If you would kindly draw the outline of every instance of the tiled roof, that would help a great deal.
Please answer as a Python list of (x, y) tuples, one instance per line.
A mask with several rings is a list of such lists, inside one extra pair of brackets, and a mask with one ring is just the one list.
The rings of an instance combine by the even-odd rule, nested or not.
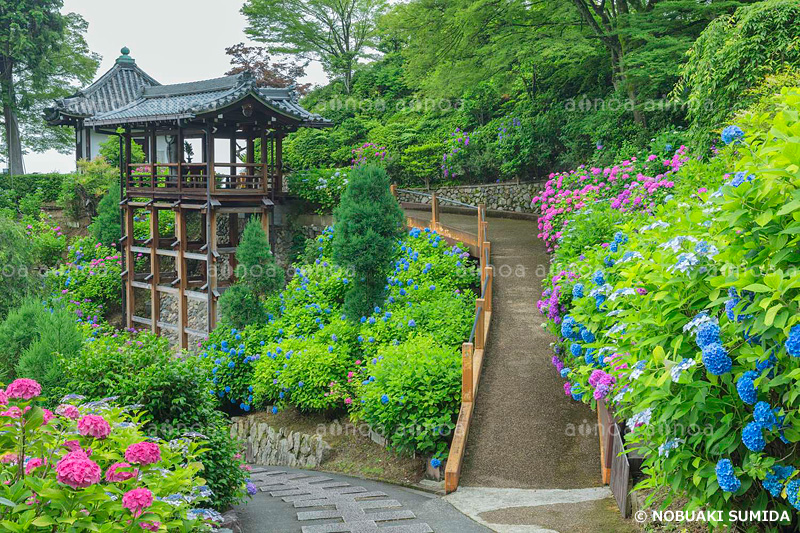
[(69, 123), (76, 118), (82, 118), (87, 126), (115, 125), (181, 118), (190, 118), (224, 108), (250, 95), (277, 113), (297, 122), (301, 126), (323, 127), (333, 124), (319, 115), (310, 112), (299, 106), (297, 94), (293, 87), (285, 88), (268, 88), (258, 87), (251, 73), (245, 72), (231, 76), (193, 82), (168, 85), (162, 85), (141, 70), (130, 57), (127, 48), (123, 48), (122, 54), (113, 68), (90, 86), (70, 97), (55, 101), (57, 105), (46, 110), (46, 118), (53, 124)]
[(48, 109), (48, 120), (59, 120), (61, 116), (83, 118), (90, 117), (122, 107), (137, 99), (145, 88), (159, 86), (158, 82), (133, 63), (117, 63), (99, 79), (86, 88), (69, 97), (57, 100), (54, 107)]
[(86, 121), (87, 125), (114, 125), (126, 123), (183, 118), (192, 118), (198, 115), (213, 112), (229, 106), (248, 96), (252, 96), (276, 112), (307, 126), (323, 126), (331, 124), (327, 120), (302, 108), (297, 101), (297, 95), (293, 88), (259, 88), (250, 73), (245, 72), (237, 75), (196, 82), (156, 86), (144, 88), (140, 97), (121, 108), (97, 115)]

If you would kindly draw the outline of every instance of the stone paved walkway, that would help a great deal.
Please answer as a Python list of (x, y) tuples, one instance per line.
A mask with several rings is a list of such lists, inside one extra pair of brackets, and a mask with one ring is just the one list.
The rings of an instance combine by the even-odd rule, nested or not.
[(237, 509), (244, 533), (468, 533), (488, 533), (490, 530), (478, 524), (435, 495), (392, 485), (334, 474), (279, 467), (253, 467), (251, 478), (260, 491), (249, 503)]

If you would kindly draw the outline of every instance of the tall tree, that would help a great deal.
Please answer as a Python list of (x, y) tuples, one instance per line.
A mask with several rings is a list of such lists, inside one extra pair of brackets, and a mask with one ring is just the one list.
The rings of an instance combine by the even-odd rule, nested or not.
[[(233, 75), (245, 71), (250, 71), (255, 75), (259, 86), (268, 87), (286, 87), (292, 85), (299, 78), (305, 76), (305, 69), (307, 62), (302, 63), (294, 62), (288, 59), (281, 61), (273, 61), (265, 47), (249, 46), (242, 43), (226, 48), (226, 54), (231, 56), (231, 63), (233, 67), (226, 74)], [(312, 84), (296, 85), (296, 90), (301, 94), (305, 94)]]
[(248, 19), (247, 34), (257, 41), (265, 43), (269, 52), (291, 54), (307, 60), (319, 60), (327, 72), (333, 77), (341, 79), (346, 93), (350, 93), (352, 86), (352, 76), (359, 60), (367, 56), (368, 49), (374, 44), (376, 20), (386, 7), (386, 0), (247, 0), (241, 11)]
[(90, 52), (83, 36), (88, 26), (85, 20), (77, 14), (61, 14), (62, 0), (0, 0), (0, 103), (3, 109), (4, 155), (8, 158), (9, 168), (12, 173), (23, 173), (23, 149), (41, 151), (52, 148), (67, 150), (72, 143), (71, 134), (66, 128), (47, 128), (42, 117), (43, 108), (55, 98), (66, 96), (75, 90), (74, 83), (87, 84), (93, 79), (99, 63), (98, 56)]

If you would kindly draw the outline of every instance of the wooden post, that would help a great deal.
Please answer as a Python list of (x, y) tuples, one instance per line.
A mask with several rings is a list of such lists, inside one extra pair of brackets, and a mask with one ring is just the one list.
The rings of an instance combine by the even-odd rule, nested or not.
[[(229, 152), (231, 166), (230, 167), (229, 172), (231, 176), (229, 180), (226, 180), (228, 184), (231, 184), (235, 182), (237, 173), (237, 167), (234, 165), (237, 161), (237, 144), (236, 133), (234, 132), (230, 140), (230, 154)], [(230, 185), (226, 185), (222, 187), (225, 188), (229, 187)]]
[(390, 187), (390, 191), (392, 195), (396, 198), (397, 198), (397, 188), (396, 184), (391, 184)]
[(276, 194), (282, 194), (282, 144), (283, 134), (276, 132), (275, 141), (275, 188)]
[(135, 263), (132, 248), (134, 245), (134, 221), (133, 208), (128, 205), (124, 205), (125, 215), (125, 232), (124, 247), (125, 267), (127, 272), (125, 289), (126, 303), (125, 315), (126, 319), (126, 328), (133, 328), (133, 319), (135, 307), (133, 283), (135, 279)]
[(175, 231), (178, 242), (177, 257), (175, 258), (178, 281), (178, 314), (177, 319), (178, 337), (180, 348), (184, 349), (188, 348), (188, 336), (186, 331), (186, 327), (188, 322), (188, 315), (186, 294), (187, 282), (187, 268), (185, 256), (187, 237), (185, 216), (182, 207), (178, 206), (176, 210), (175, 221)]
[(128, 186), (132, 185), (131, 160), (131, 153), (132, 143), (130, 131), (127, 127), (125, 131), (124, 138), (125, 145), (124, 147), (125, 151), (125, 155), (124, 159), (125, 163), (125, 174)]
[[(238, 213), (229, 213), (229, 242), (228, 246), (234, 248), (238, 247), (239, 229), (238, 227), (239, 217)], [(229, 265), (231, 269), (231, 282), (236, 281), (236, 272), (237, 262), (235, 253), (229, 255)]]
[(216, 326), (216, 298), (215, 293), (218, 283), (218, 268), (216, 256), (217, 245), (216, 222), (216, 212), (211, 204), (209, 203), (206, 214), (206, 230), (207, 260), (206, 264), (207, 272), (207, 332), (211, 333)]
[(155, 335), (159, 335), (160, 331), (158, 324), (160, 320), (160, 294), (158, 288), (160, 281), (160, 258), (157, 253), (159, 244), (159, 215), (158, 208), (151, 204), (149, 208), (150, 214), (150, 226), (151, 248), (150, 254), (151, 278), (151, 330)]
[(462, 343), (462, 403), (474, 402), (473, 391), (473, 363), (474, 345), (471, 343)]
[(431, 229), (436, 230), (439, 220), (439, 203), (438, 198), (435, 192), (431, 196)]
[(155, 125), (150, 130), (150, 148), (151, 156), (150, 160), (151, 170), (151, 186), (154, 190), (157, 186), (157, 177), (156, 175), (157, 171), (156, 166), (158, 162), (157, 157), (157, 139)]
[(261, 138), (261, 159), (260, 157), (261, 164), (262, 186), (262, 192), (266, 195), (270, 193), (269, 180), (269, 171), (267, 163), (267, 135), (266, 130), (262, 130), (260, 140)]
[(489, 265), (491, 257), (491, 243), (488, 241), (483, 241), (481, 248), (481, 259), (480, 263), (481, 267), (481, 281), (485, 280), (486, 273), (486, 269)]
[(269, 216), (269, 211), (267, 207), (263, 205), (261, 216), (261, 225), (263, 230), (267, 237), (267, 241), (269, 242), (270, 231)]
[(206, 163), (207, 183), (207, 189), (211, 192), (216, 192), (216, 181), (214, 165), (214, 142), (213, 125), (208, 121), (205, 129), (204, 150), (203, 150)]
[(486, 311), (492, 313), (492, 303), (493, 267), (488, 265), (485, 269), (487, 281), (485, 294), (484, 292), (483, 297), (486, 303)]
[(485, 334), (485, 313), (486, 311), (484, 298), (478, 298), (476, 301), (476, 310), (480, 308), (480, 312), (477, 313), (476, 329), (475, 334), (475, 350), (484, 350)]
[(177, 162), (178, 191), (181, 192), (183, 187), (183, 171), (184, 149), (184, 140), (183, 131), (180, 124), (180, 122), (178, 119), (177, 126), (177, 131), (176, 140), (178, 153)]

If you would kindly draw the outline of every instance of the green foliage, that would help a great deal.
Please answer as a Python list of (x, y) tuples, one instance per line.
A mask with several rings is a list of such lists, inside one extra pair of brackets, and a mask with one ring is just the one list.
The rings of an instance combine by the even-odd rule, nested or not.
[(237, 280), (249, 287), (252, 292), (259, 296), (264, 296), (281, 289), (284, 283), (284, 272), (276, 263), (273, 254), (270, 249), (269, 241), (259, 219), (253, 217), (247, 222), (236, 250), (237, 266), (236, 270)]
[(797, 36), (800, 32), (800, 5), (792, 0), (766, 0), (738, 9), (733, 15), (720, 17), (711, 23), (693, 45), (688, 55), (688, 60), (681, 69), (682, 82), (677, 88), (686, 92), (689, 105), (688, 113), (696, 136), (708, 143), (708, 131), (721, 127), (732, 112), (749, 106), (755, 99), (748, 96), (748, 90), (758, 85), (765, 76), (778, 72), (787, 65), (794, 67), (800, 66), (800, 49)]
[[(189, 510), (203, 504), (208, 498), (204, 491), (203, 466), (200, 462), (205, 444), (202, 440), (185, 438), (167, 443), (158, 441), (158, 460), (151, 464), (130, 465), (125, 463), (120, 467), (130, 446), (151, 440), (137, 415), (103, 401), (96, 405), (64, 406), (60, 413), (72, 408), (78, 419), (62, 415), (57, 416), (41, 407), (42, 397), (34, 397), (27, 400), (11, 398), (7, 410), (0, 415), (4, 428), (0, 441), (0, 454), (7, 458), (0, 466), (0, 496), (6, 507), (16, 509), (3, 515), (3, 530), (12, 532), (51, 531), (64, 524), (77, 531), (127, 532), (134, 528), (151, 530), (153, 522), (166, 530), (184, 533), (211, 530), (210, 526), (199, 517), (189, 518)], [(152, 500), (140, 510), (125, 508), (125, 494), (136, 488), (148, 491)], [(109, 431), (105, 438), (96, 438), (81, 431), (89, 413), (100, 418)], [(104, 480), (102, 475), (115, 470), (119, 474), (133, 474), (128, 479)], [(63, 461), (70, 451), (64, 444), (66, 435), (77, 448), (69, 460)], [(47, 503), (36, 499), (46, 494)], [(175, 500), (165, 501), (171, 495), (179, 495)]]
[(64, 258), (67, 248), (67, 238), (60, 225), (53, 226), (42, 213), (37, 213), (36, 218), (24, 217), (22, 222), (25, 226), (25, 231), (30, 240), (29, 241), (35, 264), (42, 266), (53, 267)]
[(41, 212), (44, 195), (43, 191), (39, 189), (22, 197), (19, 202), (19, 211), (25, 216), (38, 218)]
[(29, 242), (22, 227), (16, 221), (0, 216), (0, 265), (2, 265), (2, 282), (0, 282), (0, 317), (5, 317), (9, 310), (17, 306), (28, 294), (32, 292), (38, 280), (34, 267), (35, 258)]
[[(100, 144), (99, 154), (103, 157), (110, 166), (119, 170), (121, 160), (125, 161), (124, 152), (124, 144), (123, 142), (122, 160), (120, 157), (120, 137), (116, 135), (110, 135), (107, 140)], [(136, 143), (131, 143), (131, 163), (145, 163), (145, 155), (142, 147)]]
[(61, 308), (36, 316), (37, 320), (35, 326), (39, 337), (29, 345), (21, 354), (16, 371), (17, 377), (34, 379), (42, 385), (42, 394), (53, 399), (51, 395), (63, 385), (65, 379), (61, 364), (61, 358), (71, 358), (77, 355), (81, 348), (83, 340), (83, 336), (77, 325), (74, 312)]
[(617, 230), (617, 226), (624, 218), (622, 213), (612, 208), (608, 202), (597, 202), (589, 208), (581, 210), (571, 219), (569, 228), (564, 234), (555, 255), (558, 260), (570, 259), (578, 256), (587, 248), (611, 241), (614, 234)]
[(89, 230), (96, 242), (102, 243), (107, 246), (116, 247), (122, 236), (119, 202), (120, 196), (120, 186), (118, 181), (111, 186), (98, 205), (97, 211), (97, 215), (89, 226)]
[(324, 130), (304, 128), (288, 137), (284, 145), (285, 164), (291, 169), (298, 170), (330, 166), (331, 155), (337, 148), (336, 141)]
[(95, 243), (91, 238), (77, 239), (68, 249), (67, 262), (55, 269), (48, 271), (45, 277), (45, 292), (60, 302), (78, 302), (82, 303), (81, 318), (93, 322), (98, 322), (99, 318), (120, 308), (121, 304), (122, 284), (121, 277), (122, 267), (120, 255), (111, 248)]
[(172, 355), (167, 339), (144, 332), (134, 335), (117, 331), (113, 334), (98, 334), (89, 338), (78, 356), (61, 359), (67, 381), (66, 390), (94, 400), (116, 396), (121, 404), (137, 404), (147, 413), (149, 434), (168, 439), (178, 437), (188, 432), (198, 432), (209, 438), (209, 447), (200, 454), (206, 470), (205, 477), (214, 493), (213, 500), (215, 508), (224, 509), (241, 500), (246, 472), (241, 469), (236, 452), (236, 445), (229, 435), (226, 420), (213, 410), (215, 403), (206, 386), (207, 375), (192, 357), (181, 358)]
[(359, 388), (360, 403), (355, 417), (368, 423), (371, 427), (387, 437), (392, 448), (408, 453), (416, 452), (441, 457), (447, 457), (449, 438), (454, 430), (461, 399), (461, 355), (458, 350), (438, 345), (431, 336), (418, 337), (396, 346), (386, 346), (379, 349), (377, 363), (362, 367), (359, 378), (365, 381)]
[(4, 174), (0, 174), (0, 189), (11, 192), (14, 199), (18, 201), (31, 192), (38, 191), (42, 191), (42, 200), (46, 202), (55, 202), (59, 197), (66, 174), (55, 173), (51, 174), (37, 174), (33, 174), (17, 175), (11, 176)]
[(218, 302), (219, 310), (222, 320), (226, 325), (241, 329), (248, 325), (264, 322), (266, 315), (263, 303), (257, 295), (246, 285), (239, 283), (235, 283), (226, 290), (220, 297)]
[(351, 172), (349, 185), (342, 197), (342, 201), (334, 213), (337, 228), (333, 244), (333, 257), (337, 264), (354, 270), (353, 282), (345, 297), (345, 313), (353, 320), (368, 313), (383, 300), (385, 280), (395, 253), (395, 244), (402, 230), (403, 214), (396, 200), (390, 192), (388, 175), (383, 169), (373, 166), (359, 166)]
[(289, 175), (288, 182), (290, 192), (311, 203), (318, 205), (317, 212), (321, 214), (330, 211), (339, 204), (341, 195), (347, 186), (349, 169), (314, 169), (295, 172)]
[(32, 344), (40, 338), (40, 331), (39, 326), (43, 321), (47, 311), (41, 301), (31, 299), (25, 301), (18, 307), (10, 311), (6, 317), (0, 325), (0, 379), (6, 382), (13, 380), (16, 376), (16, 367), (22, 354)]
[(76, 219), (85, 214), (91, 216), (95, 215), (96, 205), (101, 199), (119, 179), (119, 170), (109, 165), (104, 158), (98, 157), (91, 161), (82, 160), (78, 162), (78, 172), (65, 176), (59, 198), (59, 203), (65, 210), (67, 214)]
[(442, 143), (428, 143), (420, 145), (410, 146), (402, 153), (400, 162), (411, 179), (416, 183), (423, 183), (428, 184), (440, 175), (438, 164), (441, 160), (444, 149)]
[[(757, 105), (753, 113), (740, 115), (746, 138), (724, 148), (712, 162), (688, 162), (676, 175), (675, 195), (647, 212), (627, 212), (618, 223), (613, 241), (582, 249), (584, 260), (564, 251), (553, 265), (553, 292), (565, 273), (571, 281), (562, 285), (560, 320), (567, 313), (579, 326), (566, 328), (551, 321), (552, 331), (572, 338), (561, 341), (559, 348), (574, 398), (590, 404), (600, 397), (615, 408), (615, 415), (629, 420), (626, 447), (643, 455), (646, 478), (638, 486), (666, 496), (664, 506), (679, 500), (687, 510), (700, 508), (793, 511), (786, 484), (797, 479), (797, 471), (777, 482), (777, 492), (766, 491), (775, 466), (797, 466), (796, 442), (800, 439), (796, 379), (800, 374), (798, 359), (798, 313), (800, 277), (796, 270), (800, 229), (800, 182), (797, 175), (800, 150), (800, 88), (784, 88), (769, 106)], [(726, 493), (714, 469), (722, 459), (730, 460), (741, 487)], [(609, 390), (594, 389), (590, 377), (600, 370), (614, 377)], [(776, 425), (753, 426), (762, 407), (776, 415)], [(698, 324), (709, 321), (717, 325), (699, 338)], [(579, 284), (584, 285), (583, 296), (571, 290)], [(765, 441), (759, 446), (753, 433)]]

